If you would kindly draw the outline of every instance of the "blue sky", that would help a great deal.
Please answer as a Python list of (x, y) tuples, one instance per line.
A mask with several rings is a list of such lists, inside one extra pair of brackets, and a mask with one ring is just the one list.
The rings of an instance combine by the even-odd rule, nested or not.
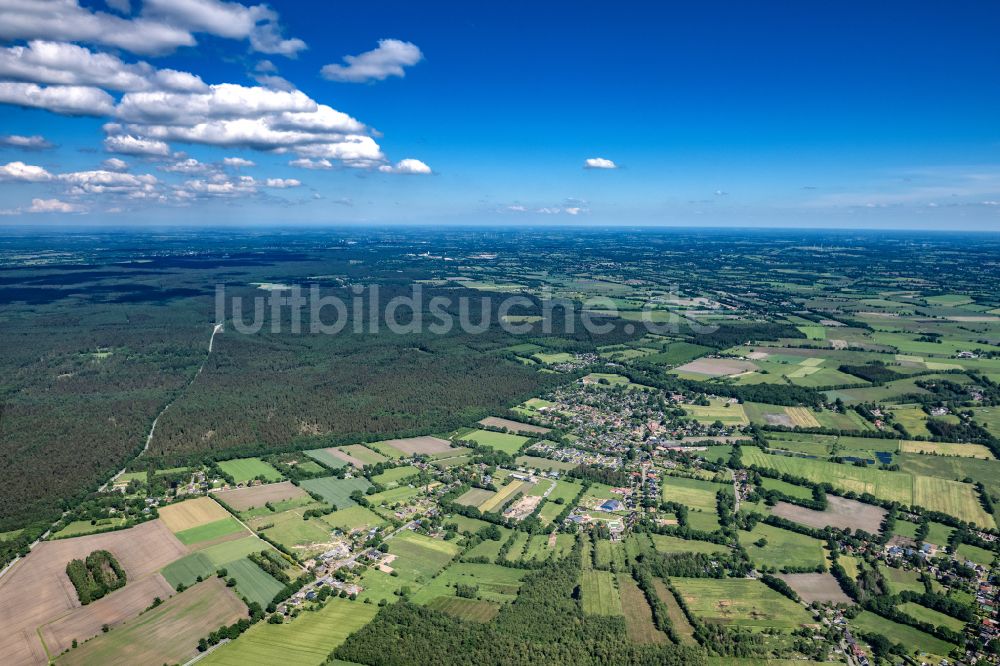
[(31, 2), (0, 10), (0, 224), (278, 224), (369, 223), (810, 226), (1000, 229), (1000, 42), (995, 35), (1000, 9), (995, 3), (768, 3), (530, 2), (422, 4), (409, 2), (239, 4), (214, 0), (118, 0), (80, 3), (62, 0), (57, 11), (31, 11)]

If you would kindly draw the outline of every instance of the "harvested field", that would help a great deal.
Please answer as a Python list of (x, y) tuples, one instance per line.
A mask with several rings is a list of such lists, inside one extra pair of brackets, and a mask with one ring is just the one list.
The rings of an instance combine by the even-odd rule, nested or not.
[(929, 509), (951, 515), (982, 527), (991, 528), (996, 526), (993, 516), (985, 511), (975, 488), (972, 484), (934, 477), (915, 475), (913, 489), (914, 503)]
[(668, 636), (654, 626), (652, 612), (644, 594), (640, 589), (630, 574), (619, 574), (617, 578), (623, 613), (628, 635), (632, 642), (640, 645), (661, 644), (669, 642)]
[(777, 574), (776, 577), (786, 582), (806, 603), (821, 602), (841, 603), (848, 604), (852, 603), (851, 599), (844, 593), (836, 579), (830, 573), (798, 573), (796, 574)]
[[(441, 453), (451, 449), (450, 441), (431, 436), (388, 440), (375, 443), (371, 445), (391, 457), (403, 457), (415, 455), (427, 455)], [(393, 450), (397, 455), (391, 455)], [(389, 451), (383, 450), (384, 446)]]
[(268, 502), (273, 503), (306, 497), (307, 493), (287, 480), (283, 482), (216, 492), (218, 498), (237, 511), (243, 511), (263, 506)]
[(58, 654), (70, 648), (74, 639), (81, 643), (103, 632), (101, 627), (106, 624), (113, 628), (134, 617), (151, 605), (156, 597), (166, 600), (175, 593), (174, 588), (159, 574), (154, 574), (138, 581), (130, 581), (122, 588), (84, 607), (77, 608), (56, 620), (42, 627), (40, 631), (50, 654)]
[(900, 452), (907, 453), (933, 454), (944, 456), (952, 456), (978, 458), (992, 461), (994, 458), (990, 450), (985, 445), (969, 443), (952, 443), (905, 440), (900, 443)]
[(728, 358), (701, 358), (678, 367), (672, 372), (680, 374), (690, 374), (703, 375), (709, 377), (730, 376), (755, 371), (759, 368), (752, 362)]
[(676, 599), (667, 587), (663, 580), (658, 578), (653, 578), (653, 584), (656, 592), (662, 603), (666, 606), (669, 619), (682, 644), (692, 646), (697, 645), (697, 641), (694, 638), (694, 628), (680, 607)]
[(810, 409), (803, 407), (786, 407), (784, 412), (791, 418), (793, 426), (798, 426), (810, 428), (813, 427), (820, 427), (821, 424), (817, 421)]
[(227, 518), (230, 514), (220, 505), (208, 497), (201, 497), (159, 508), (159, 517), (163, 524), (172, 532), (178, 532), (195, 527)]
[(186, 554), (186, 549), (159, 519), (125, 530), (40, 543), (26, 558), (18, 562), (0, 580), (0, 625), (5, 629), (0, 636), (0, 653), (8, 663), (25, 664), (47, 664), (49, 660), (36, 632), (39, 627), (60, 617), (79, 605), (76, 593), (65, 572), (66, 563), (71, 559), (85, 557), (95, 550), (108, 550), (114, 555), (126, 572), (130, 584), (145, 578), (170, 562)]
[(546, 434), (552, 429), (498, 417), (487, 417), (478, 422), (479, 425), (506, 429), (510, 432), (528, 434)]
[(246, 616), (246, 608), (231, 589), (220, 579), (213, 577), (165, 600), (163, 604), (120, 627), (101, 635), (67, 654), (58, 662), (69, 664), (100, 664), (104, 666), (118, 664), (184, 663), (197, 654), (197, 642), (212, 628), (230, 624)]
[(430, 608), (441, 611), (468, 621), (484, 623), (494, 619), (500, 610), (500, 604), (486, 601), (456, 597), (439, 596), (426, 605)]
[(826, 511), (817, 511), (780, 501), (772, 508), (772, 514), (810, 527), (819, 528), (827, 527), (861, 529), (871, 534), (878, 534), (881, 524), (886, 512), (883, 508), (832, 495), (827, 495), (828, 506)]
[(747, 403), (743, 406), (751, 422), (773, 425), (812, 427), (820, 427), (821, 425), (811, 409), (802, 407), (788, 407), (763, 403)]

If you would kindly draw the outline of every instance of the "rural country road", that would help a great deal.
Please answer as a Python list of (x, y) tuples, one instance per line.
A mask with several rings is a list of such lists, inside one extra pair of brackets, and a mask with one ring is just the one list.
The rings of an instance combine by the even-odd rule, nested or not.
[[(174, 402), (181, 397), (200, 375), (212, 352), (216, 335), (224, 331), (223, 324), (215, 324), (209, 341), (207, 353), (195, 374), (175, 397), (157, 414), (152, 423), (143, 448), (135, 457), (128, 461), (124, 467), (116, 473), (97, 490), (101, 493), (120, 476), (126, 471), (128, 465), (146, 453), (153, 438), (158, 421)], [(48, 537), (58, 520), (37, 539), (28, 546), (29, 550)], [(6, 574), (22, 557), (17, 556), (0, 571), (0, 577)], [(59, 520), (65, 517), (68, 512), (64, 512)]]
[(738, 514), (740, 509), (740, 501), (739, 484), (736, 475), (734, 471), (730, 470), (730, 474), (732, 478), (734, 487), (734, 514)]

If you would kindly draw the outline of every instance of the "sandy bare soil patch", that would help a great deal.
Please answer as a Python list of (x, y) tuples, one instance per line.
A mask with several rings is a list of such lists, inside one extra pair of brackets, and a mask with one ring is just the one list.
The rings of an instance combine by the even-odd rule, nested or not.
[(527, 424), (512, 420), (499, 417), (487, 417), (478, 422), (481, 425), (499, 428), (504, 428), (511, 432), (529, 434), (544, 434), (550, 432), (550, 428)]
[(825, 602), (851, 604), (851, 600), (841, 589), (836, 579), (830, 573), (799, 573), (795, 574), (777, 574), (776, 577), (784, 581), (807, 603), (817, 602)]
[(157, 596), (164, 601), (176, 592), (158, 572), (137, 581), (129, 581), (124, 587), (99, 600), (84, 607), (77, 608), (56, 620), (41, 628), (41, 632), (50, 653), (57, 654), (71, 647), (74, 638), (82, 643), (87, 639), (102, 633), (102, 626), (106, 624), (112, 628), (136, 616), (151, 605)]
[(735, 375), (759, 369), (754, 363), (737, 359), (723, 358), (701, 358), (676, 368), (676, 372), (682, 373), (699, 374), (713, 377)]
[(407, 455), (422, 454), (434, 454), (444, 452), (452, 448), (450, 442), (446, 440), (431, 436), (413, 437), (411, 438), (387, 440), (382, 443), (398, 450)]
[(226, 510), (213, 500), (207, 497), (201, 497), (159, 508), (159, 518), (173, 533), (223, 519), (230, 515)]
[(504, 513), (505, 517), (512, 519), (518, 522), (528, 517), (542, 500), (542, 496), (526, 496), (519, 500)]
[(174, 596), (156, 608), (107, 633), (103, 633), (60, 659), (60, 663), (88, 665), (93, 664), (114, 665), (184, 663), (197, 654), (197, 640), (222, 625), (229, 625), (246, 616), (246, 608), (233, 591), (220, 579), (213, 577)]
[(394, 570), (391, 564), (397, 559), (398, 555), (394, 554), (386, 554), (380, 561), (378, 565), (378, 569), (384, 573), (391, 574)]
[(785, 502), (779, 502), (772, 508), (772, 514), (810, 527), (821, 528), (828, 526), (839, 528), (861, 529), (871, 534), (878, 533), (886, 511), (882, 508), (849, 499), (827, 494), (828, 506), (827, 511), (817, 511)]
[(215, 493), (216, 497), (237, 511), (242, 511), (263, 506), (268, 502), (278, 502), (307, 496), (305, 491), (288, 481), (274, 483), (222, 491)]
[(76, 592), (65, 573), (66, 564), (73, 558), (84, 558), (93, 551), (103, 549), (110, 551), (125, 569), (129, 581), (124, 589), (186, 554), (187, 550), (159, 519), (126, 530), (45, 542), (38, 545), (28, 556), (17, 563), (0, 580), (0, 653), (5, 663), (26, 664), (47, 664), (48, 660), (36, 631), (42, 625), (57, 619), (80, 605)]

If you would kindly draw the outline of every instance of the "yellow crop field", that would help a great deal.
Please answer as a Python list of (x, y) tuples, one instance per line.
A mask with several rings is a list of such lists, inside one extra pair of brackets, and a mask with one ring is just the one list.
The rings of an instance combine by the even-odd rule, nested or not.
[(213, 500), (207, 497), (201, 497), (159, 508), (159, 516), (162, 522), (174, 533), (227, 518), (230, 514)]
[(953, 456), (977, 458), (989, 460), (995, 459), (990, 450), (985, 446), (980, 444), (935, 442), (904, 440), (900, 446), (900, 452), (908, 453), (935, 454), (945, 456)]
[(485, 512), (491, 511), (500, 507), (508, 499), (512, 497), (519, 491), (525, 491), (532, 484), (519, 481), (513, 481), (498, 491), (495, 495), (479, 506), (480, 511)]
[(809, 408), (801, 407), (786, 407), (785, 412), (792, 420), (795, 426), (808, 427), (820, 427), (821, 425), (814, 416), (812, 412)]
[(965, 483), (925, 476), (914, 476), (914, 504), (933, 510), (942, 512), (983, 527), (992, 528), (996, 526), (994, 518), (984, 510), (974, 486)]

